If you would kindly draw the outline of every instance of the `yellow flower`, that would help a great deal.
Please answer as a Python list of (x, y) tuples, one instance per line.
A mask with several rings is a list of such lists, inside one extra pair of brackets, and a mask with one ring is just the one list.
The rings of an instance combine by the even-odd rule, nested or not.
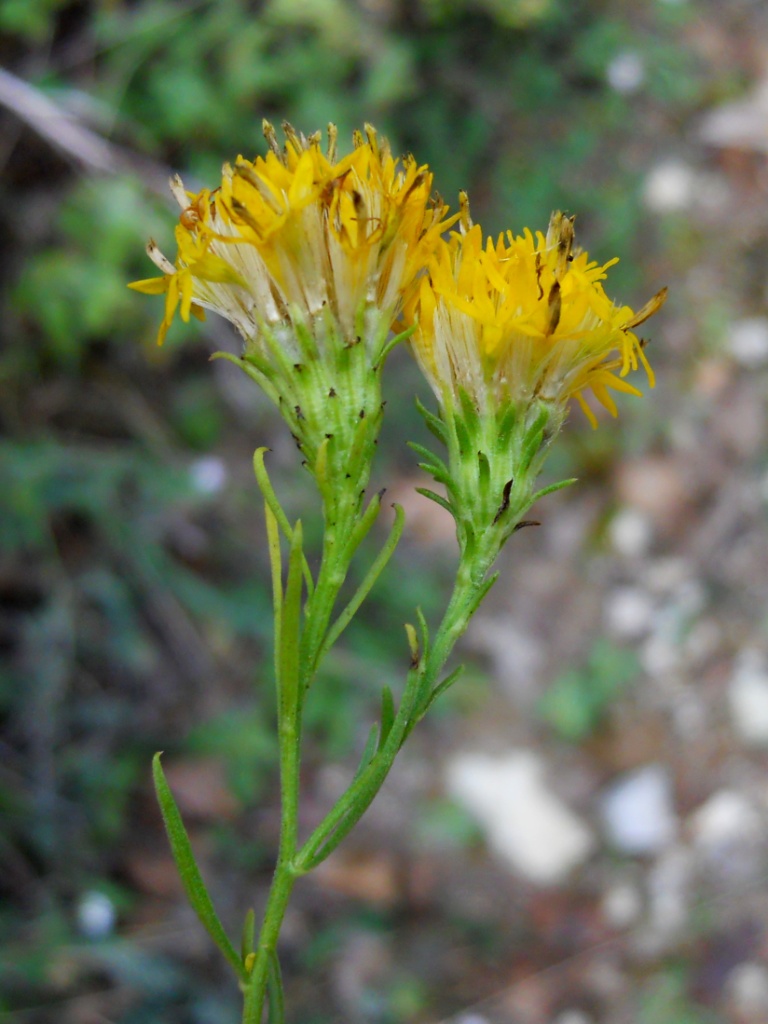
[[(319, 132), (307, 138), (285, 125), (287, 143), (281, 151), (271, 124), (263, 123), (269, 151), (252, 162), (239, 156), (233, 166), (224, 165), (221, 186), (211, 192), (187, 193), (178, 177), (170, 185), (183, 210), (176, 231), (179, 253), (174, 266), (152, 246), (150, 254), (165, 276), (134, 283), (131, 287), (151, 294), (166, 293), (166, 312), (160, 332), (161, 342), (178, 306), (184, 319), (207, 308), (229, 319), (246, 339), (266, 354), (259, 341), (264, 331), (298, 324), (311, 330), (331, 315), (335, 330), (350, 345), (363, 335), (369, 345), (379, 342), (416, 286), (416, 280), (445, 229), (455, 222), (439, 199), (431, 200), (432, 173), (409, 156), (400, 161), (393, 158), (387, 143), (368, 125), (365, 136), (355, 132), (353, 152), (341, 159), (336, 159), (336, 129), (329, 125), (327, 153), (321, 152)], [(291, 354), (291, 332), (279, 335)]]
[(418, 318), (418, 328), (410, 340), (417, 360), (440, 401), (455, 402), (464, 390), (481, 413), (509, 401), (528, 404), (541, 399), (565, 410), (570, 397), (576, 398), (594, 427), (597, 420), (583, 397), (588, 389), (614, 417), (618, 411), (610, 391), (641, 393), (623, 378), (642, 364), (652, 388), (655, 381), (640, 340), (633, 330), (659, 309), (667, 295), (664, 288), (636, 315), (630, 307), (613, 305), (601, 284), (615, 259), (603, 265), (590, 261), (587, 253), (574, 250), (573, 218), (553, 213), (547, 234), (500, 235), (495, 243), (490, 237), (484, 244), (480, 226), (471, 224), (466, 196), (461, 194), (461, 230), (439, 245), (416, 294), (404, 309), (404, 320)]

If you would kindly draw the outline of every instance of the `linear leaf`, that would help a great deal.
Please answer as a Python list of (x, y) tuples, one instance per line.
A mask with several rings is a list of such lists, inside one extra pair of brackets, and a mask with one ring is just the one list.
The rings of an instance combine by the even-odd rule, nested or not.
[(191, 845), (179, 811), (162, 769), (160, 752), (153, 757), (153, 777), (158, 801), (173, 855), (180, 878), (190, 904), (205, 928), (241, 980), (247, 982), (248, 976), (242, 961), (235, 950), (216, 913), (195, 860)]

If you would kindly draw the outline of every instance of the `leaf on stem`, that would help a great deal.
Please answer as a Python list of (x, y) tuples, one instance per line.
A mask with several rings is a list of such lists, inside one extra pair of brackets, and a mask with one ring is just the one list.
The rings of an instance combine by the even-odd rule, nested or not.
[(281, 721), (294, 721), (299, 697), (299, 657), (301, 621), (302, 571), (303, 554), (301, 521), (298, 520), (292, 532), (287, 581), (281, 615), (281, 632), (278, 656), (278, 688), (279, 710)]
[(393, 695), (389, 686), (384, 686), (381, 697), (381, 722), (378, 746), (379, 751), (383, 747), (390, 733), (395, 717), (395, 711)]
[(381, 746), (377, 743), (379, 732), (379, 728), (377, 724), (373, 724), (371, 728), (357, 768), (353, 777), (353, 782), (357, 780), (362, 773), (369, 765), (374, 755)]
[(419, 716), (421, 717), (426, 714), (436, 700), (452, 686), (464, 672), (465, 668), (462, 664), (456, 668), (432, 690), (424, 707)]
[(378, 517), (381, 510), (381, 502), (386, 489), (381, 489), (370, 500), (363, 515), (359, 517), (351, 533), (344, 552), (344, 557), (347, 562), (351, 559), (355, 551), (367, 535)]
[(248, 957), (254, 952), (255, 932), (255, 914), (253, 909), (249, 909), (244, 920), (241, 943), (241, 955), (244, 965)]
[[(292, 544), (293, 532), (287, 517), (278, 500), (265, 466), (264, 456), (270, 449), (266, 447), (261, 447), (256, 450), (253, 458), (254, 472), (260, 489), (265, 500), (288, 542)], [(304, 557), (303, 564), (303, 570), (308, 596), (312, 594), (314, 587), (314, 582), (312, 578), (308, 563)]]
[(316, 667), (333, 645), (354, 616), (371, 590), (392, 556), (401, 536), (404, 524), (404, 512), (400, 505), (394, 504), (395, 520), (387, 540), (357, 589), (348, 603), (344, 608), (328, 631), (322, 645), (319, 650), (315, 663)]
[(268, 980), (268, 1003), (267, 1024), (284, 1024), (285, 1017), (283, 988), (282, 977), (277, 954), (273, 949), (270, 953)]
[(241, 980), (247, 982), (248, 976), (244, 966), (222, 926), (198, 869), (185, 827), (161, 766), (161, 752), (153, 757), (153, 777), (158, 801), (173, 855), (180, 878), (190, 904), (204, 927)]

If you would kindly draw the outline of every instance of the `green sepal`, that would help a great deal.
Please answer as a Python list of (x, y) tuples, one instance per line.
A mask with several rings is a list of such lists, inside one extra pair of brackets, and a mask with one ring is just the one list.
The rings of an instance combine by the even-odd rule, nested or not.
[(443, 478), (443, 482), (449, 478), (448, 468), (442, 460), (427, 448), (418, 443), (409, 441), (408, 446), (414, 451), (424, 460), (420, 466), (435, 476), (434, 468), (437, 468)]
[(415, 487), (416, 492), (435, 502), (436, 503), (447, 510), (452, 516), (455, 515), (454, 508), (448, 499), (440, 495), (428, 488), (422, 487)]
[(161, 762), (162, 751), (154, 755), (152, 766), (154, 784), (162, 816), (176, 866), (189, 903), (200, 921), (242, 982), (248, 982), (248, 975), (243, 963), (227, 935), (216, 913), (195, 860), (191, 845), (179, 811), (162, 769)]
[(445, 423), (426, 408), (417, 397), (416, 402), (417, 408), (424, 420), (427, 427), (434, 436), (444, 445), (448, 446), (448, 429)]
[(255, 914), (253, 909), (249, 909), (244, 919), (241, 942), (241, 956), (244, 964), (248, 956), (254, 951), (255, 935)]
[(374, 368), (378, 370), (382, 367), (385, 360), (392, 350), (398, 345), (409, 338), (416, 330), (417, 324), (415, 323), (395, 336), (384, 344), (380, 353), (376, 359)]
[(480, 419), (478, 411), (474, 402), (468, 392), (463, 388), (459, 388), (459, 399), (461, 408), (462, 418), (471, 434), (477, 437), (480, 427)]
[(577, 482), (578, 478), (570, 478), (547, 486), (536, 492), (531, 499), (531, 504), (543, 497), (547, 495), (558, 491), (574, 484)]
[(466, 421), (454, 413), (453, 423), (458, 447), (458, 454), (461, 459), (467, 458), (473, 450), (473, 443), (472, 436), (469, 431)]
[(490, 485), (491, 473), (490, 463), (487, 455), (482, 451), (478, 451), (477, 455), (479, 468), (478, 484), (480, 493), (484, 494)]
[(518, 472), (523, 473), (527, 471), (544, 442), (544, 434), (551, 415), (549, 410), (542, 406), (532, 425), (526, 430), (520, 454)]
[(518, 410), (516, 404), (510, 403), (505, 410), (498, 423), (495, 445), (497, 452), (503, 452), (508, 451), (511, 442), (512, 434), (518, 420)]

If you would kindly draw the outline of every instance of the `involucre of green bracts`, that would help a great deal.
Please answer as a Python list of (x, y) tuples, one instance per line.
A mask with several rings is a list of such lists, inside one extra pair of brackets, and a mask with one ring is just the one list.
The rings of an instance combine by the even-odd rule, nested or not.
[[(481, 573), (487, 571), (506, 541), (523, 523), (523, 518), (537, 496), (534, 486), (552, 441), (562, 425), (563, 410), (555, 404), (543, 401), (525, 404), (505, 403), (492, 410), (478, 410), (468, 394), (462, 391), (457, 405), (447, 395), (439, 418), (418, 404), (429, 430), (446, 445), (446, 459), (417, 444), (410, 444), (421, 458), (420, 466), (445, 488), (445, 496), (423, 487), (420, 492), (451, 512), (455, 520), (460, 549)], [(547, 493), (565, 484), (547, 487)]]

